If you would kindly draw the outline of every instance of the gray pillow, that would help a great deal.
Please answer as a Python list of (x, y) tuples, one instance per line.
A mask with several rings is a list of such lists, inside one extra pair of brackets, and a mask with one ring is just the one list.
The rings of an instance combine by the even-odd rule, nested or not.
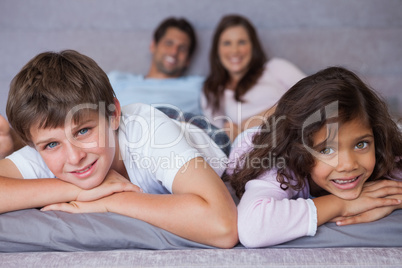
[(278, 247), (314, 248), (321, 247), (402, 247), (402, 210), (396, 210), (388, 216), (374, 222), (351, 225), (343, 226), (338, 226), (334, 223), (327, 223), (319, 227), (315, 236), (307, 236), (275, 246)]
[(42, 212), (36, 209), (23, 210), (5, 213), (0, 215), (0, 252), (54, 251), (94, 251), (120, 249), (173, 249), (202, 248), (211, 248), (211, 247), (193, 242), (180, 237), (142, 221), (117, 214), (111, 213), (99, 213), (73, 214), (57, 211)]
[[(0, 252), (54, 251), (94, 251), (120, 249), (176, 249), (213, 248), (187, 240), (139, 220), (112, 213), (71, 214), (58, 211), (42, 212), (36, 209), (23, 210), (5, 213), (0, 215)], [(333, 223), (328, 223), (319, 227), (315, 237), (304, 237), (276, 246), (282, 248), (351, 247), (402, 247), (402, 211), (398, 210), (383, 219), (370, 223), (346, 226), (337, 226)], [(238, 247), (243, 247), (239, 243)]]

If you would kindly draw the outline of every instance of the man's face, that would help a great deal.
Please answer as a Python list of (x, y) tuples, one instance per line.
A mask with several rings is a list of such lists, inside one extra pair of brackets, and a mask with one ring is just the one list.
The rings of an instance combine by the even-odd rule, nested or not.
[(157, 71), (160, 75), (166, 78), (173, 77), (177, 77), (181, 75), (187, 67), (189, 62), (188, 57), (190, 45), (190, 39), (186, 33), (174, 27), (169, 27), (164, 36), (160, 39), (158, 43), (152, 42), (150, 50), (153, 55), (153, 59), (152, 63)]

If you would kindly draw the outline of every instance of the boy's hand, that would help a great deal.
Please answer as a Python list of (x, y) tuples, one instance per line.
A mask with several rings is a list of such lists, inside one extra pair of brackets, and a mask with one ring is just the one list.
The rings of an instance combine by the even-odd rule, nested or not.
[(117, 172), (111, 169), (106, 176), (106, 177), (102, 184), (92, 189), (88, 190), (83, 190), (77, 195), (76, 201), (91, 201), (95, 200), (120, 192), (143, 192), (140, 188), (132, 183)]
[(93, 201), (88, 202), (72, 201), (68, 203), (60, 203), (56, 204), (48, 205), (42, 208), (41, 211), (61, 211), (71, 213), (103, 213), (108, 212), (105, 204), (104, 199), (107, 199), (107, 197), (101, 199)]
[(142, 192), (142, 190), (137, 186), (133, 184), (121, 175), (114, 170), (110, 170), (102, 184), (92, 189), (88, 190), (82, 190), (77, 197), (76, 201), (72, 201), (68, 203), (61, 203), (48, 205), (42, 208), (41, 211), (50, 211), (55, 210), (67, 212), (72, 213), (102, 213), (108, 211), (106, 205), (108, 197), (116, 193), (125, 192)]

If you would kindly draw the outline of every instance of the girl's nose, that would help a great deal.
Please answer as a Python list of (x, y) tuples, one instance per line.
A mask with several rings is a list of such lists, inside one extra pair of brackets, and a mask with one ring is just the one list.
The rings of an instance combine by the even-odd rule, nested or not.
[(358, 168), (358, 164), (357, 159), (354, 152), (348, 151), (343, 151), (345, 152), (340, 152), (338, 155), (338, 160), (337, 171), (342, 172), (348, 172)]

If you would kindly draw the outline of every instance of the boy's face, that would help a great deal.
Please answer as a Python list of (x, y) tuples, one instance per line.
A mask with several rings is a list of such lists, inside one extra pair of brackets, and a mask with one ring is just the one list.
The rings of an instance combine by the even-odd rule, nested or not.
[[(56, 177), (62, 180), (73, 184), (83, 189), (91, 189), (101, 184), (111, 167), (118, 159), (118, 147), (117, 136), (115, 131), (119, 125), (119, 117), (112, 117), (108, 122), (104, 116), (100, 115), (95, 111), (91, 111), (76, 125), (73, 120), (66, 120), (65, 127), (55, 128), (31, 128), (32, 140), (36, 149), (44, 160), (48, 167)], [(120, 115), (120, 106), (117, 110), (116, 114)]]
[[(310, 174), (312, 179), (317, 186), (343, 199), (355, 199), (360, 195), (364, 184), (371, 175), (374, 169), (376, 161), (374, 137), (372, 129), (357, 118), (352, 121), (342, 124), (337, 131), (328, 132), (325, 126), (313, 136), (314, 143), (314, 147), (316, 147), (317, 155), (316, 163)], [(327, 144), (322, 144), (325, 140)], [(330, 137), (327, 136), (330, 132)]]

